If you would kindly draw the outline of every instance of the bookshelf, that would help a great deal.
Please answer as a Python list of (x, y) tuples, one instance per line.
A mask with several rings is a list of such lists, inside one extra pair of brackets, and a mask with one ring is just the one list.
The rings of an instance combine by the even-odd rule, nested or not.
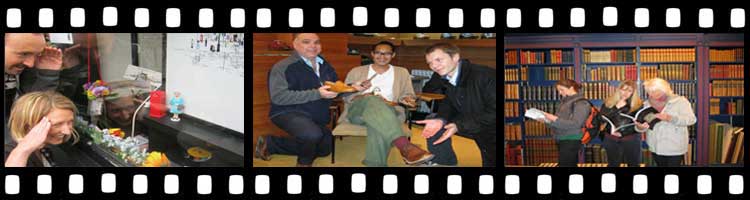
[[(522, 115), (524, 110), (534, 107), (547, 112), (553, 113), (557, 108), (557, 103), (560, 98), (554, 86), (555, 82), (564, 79), (574, 79), (575, 61), (574, 48), (555, 48), (549, 49), (527, 48), (525, 49), (520, 49), (520, 71), (522, 79), (520, 83), (521, 87), (522, 97), (520, 101)], [(550, 129), (542, 123), (525, 118), (521, 118), (521, 129), (525, 134), (522, 135), (524, 148), (528, 150), (525, 155), (526, 164), (535, 166), (550, 159), (557, 160), (557, 149)]]
[(736, 127), (744, 127), (744, 48), (739, 46), (725, 46), (721, 47), (709, 47), (709, 66), (709, 115), (708, 138), (708, 164), (713, 166), (732, 165), (737, 165), (738, 159), (741, 164), (743, 149), (736, 144), (742, 144), (740, 137), (744, 137), (744, 135), (735, 133)]
[(524, 165), (524, 161), (523, 142), (521, 126), (520, 97), (520, 81), (526, 79), (526, 77), (521, 77), (519, 61), (520, 61), (518, 49), (513, 49), (509, 50), (504, 50), (504, 90), (505, 94), (504, 105), (506, 109), (504, 111), (504, 145), (505, 149), (504, 153), (505, 157), (505, 165)]
[[(553, 113), (560, 98), (553, 86), (558, 77), (571, 77), (583, 85), (582, 92), (596, 106), (601, 106), (603, 99), (613, 92), (620, 81), (628, 79), (637, 81), (641, 98), (646, 99), (642, 84), (646, 80), (657, 76), (668, 81), (676, 93), (686, 97), (691, 102), (698, 121), (695, 125), (689, 126), (689, 149), (683, 165), (696, 166), (742, 166), (744, 162), (732, 163), (710, 162), (709, 150), (728, 147), (715, 145), (724, 138), (711, 137), (711, 132), (716, 130), (719, 125), (711, 125), (715, 122), (729, 124), (722, 131), (734, 130), (728, 127), (744, 127), (744, 73), (744, 54), (743, 45), (744, 41), (741, 34), (551, 34), (522, 34), (505, 36), (504, 46), (505, 52), (514, 52), (513, 62), (505, 64), (506, 69), (514, 69), (506, 72), (519, 77), (505, 82), (518, 85), (519, 98), (506, 100), (517, 102), (520, 107), (519, 117), (504, 120), (509, 129), (515, 130), (518, 136), (514, 143), (518, 145), (517, 150), (523, 159), (521, 163), (505, 166), (538, 166), (542, 163), (556, 162), (557, 151), (553, 138), (545, 126), (523, 117), (523, 111), (531, 106)], [(594, 138), (591, 143), (583, 148), (579, 155), (581, 163), (606, 163), (605, 152), (600, 150), (598, 161), (588, 159), (596, 156), (596, 151), (601, 142), (598, 138)], [(572, 52), (574, 57), (570, 62), (562, 61), (553, 63), (550, 56), (553, 51), (561, 50)], [(649, 167), (653, 165), (644, 135), (642, 139), (643, 164)], [(570, 67), (572, 75), (562, 75), (564, 70)], [(727, 155), (716, 154), (713, 150), (714, 159)], [(561, 75), (550, 76), (550, 69)], [(744, 149), (740, 151), (739, 158), (743, 157)]]
[[(639, 47), (639, 68), (639, 76), (640, 94), (642, 99), (646, 100), (646, 93), (641, 84), (646, 80), (657, 77), (667, 80), (675, 94), (686, 97), (691, 104), (697, 118), (698, 117), (697, 102), (697, 87), (698, 81), (697, 76), (698, 56), (698, 50), (697, 46), (651, 46), (647, 47)], [(688, 143), (688, 149), (683, 160), (683, 165), (688, 166), (695, 165), (697, 145), (696, 146), (697, 134), (696, 124), (688, 127), (689, 136)], [(653, 164), (650, 153), (648, 152), (647, 145), (643, 144), (646, 151), (644, 153), (644, 160)], [(646, 135), (644, 134), (643, 138), (645, 144)]]

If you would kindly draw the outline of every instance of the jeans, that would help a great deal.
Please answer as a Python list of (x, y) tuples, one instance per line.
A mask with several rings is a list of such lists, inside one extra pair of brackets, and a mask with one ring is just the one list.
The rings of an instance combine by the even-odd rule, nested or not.
[(311, 165), (316, 157), (323, 157), (329, 155), (331, 151), (332, 134), (325, 124), (316, 124), (309, 116), (299, 112), (289, 112), (271, 118), (272, 123), (288, 133), (292, 138), (273, 137), (269, 137), (268, 142), (268, 152), (271, 154), (298, 155), (297, 164)]
[[(433, 142), (437, 141), (444, 133), (446, 129), (442, 129), (433, 136), (427, 139), (428, 150), (436, 156), (432, 160), (432, 162), (442, 165), (457, 165), (457, 159), (454, 151), (452, 147), (452, 137), (439, 144), (433, 146)], [(480, 133), (474, 136), (467, 136), (465, 137), (473, 138), (479, 149), (483, 167), (496, 167), (496, 161), (497, 157), (496, 152), (496, 135)]]
[(579, 151), (582, 145), (580, 140), (558, 140), (558, 152), (559, 160), (558, 158), (559, 167), (577, 167)]
[(603, 145), (607, 153), (607, 157), (608, 167), (619, 167), (622, 162), (627, 163), (629, 167), (638, 167), (641, 162), (641, 144), (640, 135), (637, 134), (632, 136), (626, 140), (621, 140), (617, 141), (608, 137), (605, 137)]

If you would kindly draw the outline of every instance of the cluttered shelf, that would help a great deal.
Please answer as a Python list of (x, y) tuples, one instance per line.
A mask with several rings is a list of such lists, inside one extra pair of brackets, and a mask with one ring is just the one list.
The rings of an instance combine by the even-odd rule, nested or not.
[[(124, 131), (117, 129), (101, 129), (88, 123), (82, 117), (76, 120), (76, 130), (81, 134), (81, 142), (77, 149), (95, 162), (84, 163), (79, 165), (122, 167), (163, 167), (202, 166), (225, 167), (235, 166), (239, 167), (243, 166), (244, 148), (244, 137), (239, 133), (230, 133), (231, 131), (225, 128), (195, 119), (189, 116), (184, 116), (181, 123), (171, 122), (169, 115), (158, 118), (147, 116), (136, 121), (138, 126), (144, 126), (136, 135), (126, 135)], [(146, 113), (148, 108), (141, 111)]]

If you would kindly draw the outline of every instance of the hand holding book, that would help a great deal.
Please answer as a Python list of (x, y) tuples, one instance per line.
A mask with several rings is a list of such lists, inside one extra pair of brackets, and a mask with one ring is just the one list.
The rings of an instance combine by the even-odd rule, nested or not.
[[(643, 107), (643, 108), (636, 112), (635, 116), (631, 116), (626, 114), (620, 113), (621, 116), (627, 117), (633, 120), (638, 128), (641, 129), (649, 128), (653, 130), (653, 127), (664, 118), (666, 119), (666, 117), (662, 116), (667, 114), (660, 114), (655, 108), (648, 106)], [(647, 123), (647, 126), (638, 125), (643, 123)]]
[(526, 111), (524, 115), (524, 116), (541, 122), (547, 123), (551, 122), (546, 118), (545, 113), (545, 112), (535, 108), (531, 108), (527, 110)]

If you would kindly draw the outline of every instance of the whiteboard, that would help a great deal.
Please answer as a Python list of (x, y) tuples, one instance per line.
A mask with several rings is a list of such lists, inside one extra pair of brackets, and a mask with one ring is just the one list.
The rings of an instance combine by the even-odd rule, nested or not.
[(185, 102), (185, 114), (237, 131), (244, 134), (244, 33), (167, 33), (166, 70), (166, 82), (167, 102), (173, 97), (175, 91), (180, 92)]

